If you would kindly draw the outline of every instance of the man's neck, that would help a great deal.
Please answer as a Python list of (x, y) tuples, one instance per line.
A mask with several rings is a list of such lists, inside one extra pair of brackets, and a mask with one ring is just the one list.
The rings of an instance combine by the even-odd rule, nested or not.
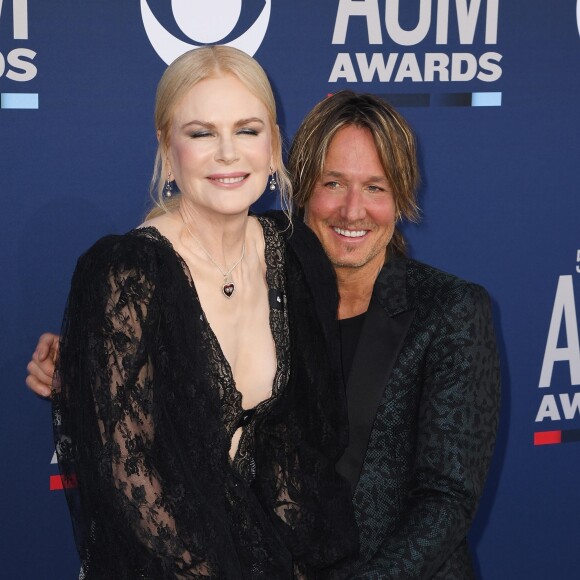
[(335, 268), (340, 298), (338, 313), (338, 318), (343, 319), (353, 317), (366, 312), (368, 308), (376, 279), (380, 271), (380, 267), (373, 266), (372, 269), (364, 266), (359, 268), (349, 268), (339, 267)]

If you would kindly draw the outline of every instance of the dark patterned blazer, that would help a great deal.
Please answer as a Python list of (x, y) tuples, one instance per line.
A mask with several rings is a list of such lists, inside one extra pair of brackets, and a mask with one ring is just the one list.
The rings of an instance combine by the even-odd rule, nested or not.
[(382, 269), (376, 282), (347, 383), (351, 440), (348, 448), (337, 468), (351, 483), (361, 542), (359, 567), (348, 577), (360, 579), (427, 579), (468, 580), (474, 576), (466, 537), (481, 495), (493, 450), (498, 419), (499, 393), (499, 364), (488, 294), (483, 288), (407, 258), (393, 255)]

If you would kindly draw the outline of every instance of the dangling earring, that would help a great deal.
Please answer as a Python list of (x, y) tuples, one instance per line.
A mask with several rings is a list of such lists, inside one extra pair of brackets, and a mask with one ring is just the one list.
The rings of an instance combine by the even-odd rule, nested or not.
[(275, 177), (275, 172), (271, 169), (270, 175), (269, 186), (270, 191), (274, 191), (276, 188), (277, 183)]
[(167, 198), (170, 198), (172, 195), (172, 183), (170, 179), (171, 175), (171, 171), (169, 171), (168, 174), (164, 189), (164, 193)]

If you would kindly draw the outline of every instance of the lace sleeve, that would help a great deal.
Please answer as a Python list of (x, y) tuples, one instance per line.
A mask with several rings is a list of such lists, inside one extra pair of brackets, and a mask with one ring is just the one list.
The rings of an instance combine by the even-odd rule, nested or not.
[(54, 396), (54, 413), (57, 450), (62, 475), (69, 481), (76, 476), (78, 487), (67, 492), (85, 578), (214, 578), (214, 567), (203, 534), (177, 520), (176, 512), (187, 497), (181, 486), (164, 480), (157, 467), (155, 378), (149, 350), (153, 341), (156, 315), (154, 276), (151, 271), (125, 264), (102, 265), (90, 253), (79, 261), (73, 280), (66, 313), (59, 365), (60, 391)]

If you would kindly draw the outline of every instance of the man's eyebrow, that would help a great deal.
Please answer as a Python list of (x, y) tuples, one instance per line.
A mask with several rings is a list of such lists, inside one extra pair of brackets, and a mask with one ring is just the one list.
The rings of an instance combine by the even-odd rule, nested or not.
[[(375, 182), (389, 183), (387, 177), (383, 175), (378, 175), (374, 176), (369, 176), (363, 181), (368, 182), (372, 181)], [(322, 172), (322, 177), (333, 177), (340, 178), (344, 177), (344, 173), (334, 170), (328, 170)]]
[(333, 177), (340, 177), (343, 175), (342, 173), (338, 171), (329, 170), (327, 171), (323, 171), (323, 175)]

